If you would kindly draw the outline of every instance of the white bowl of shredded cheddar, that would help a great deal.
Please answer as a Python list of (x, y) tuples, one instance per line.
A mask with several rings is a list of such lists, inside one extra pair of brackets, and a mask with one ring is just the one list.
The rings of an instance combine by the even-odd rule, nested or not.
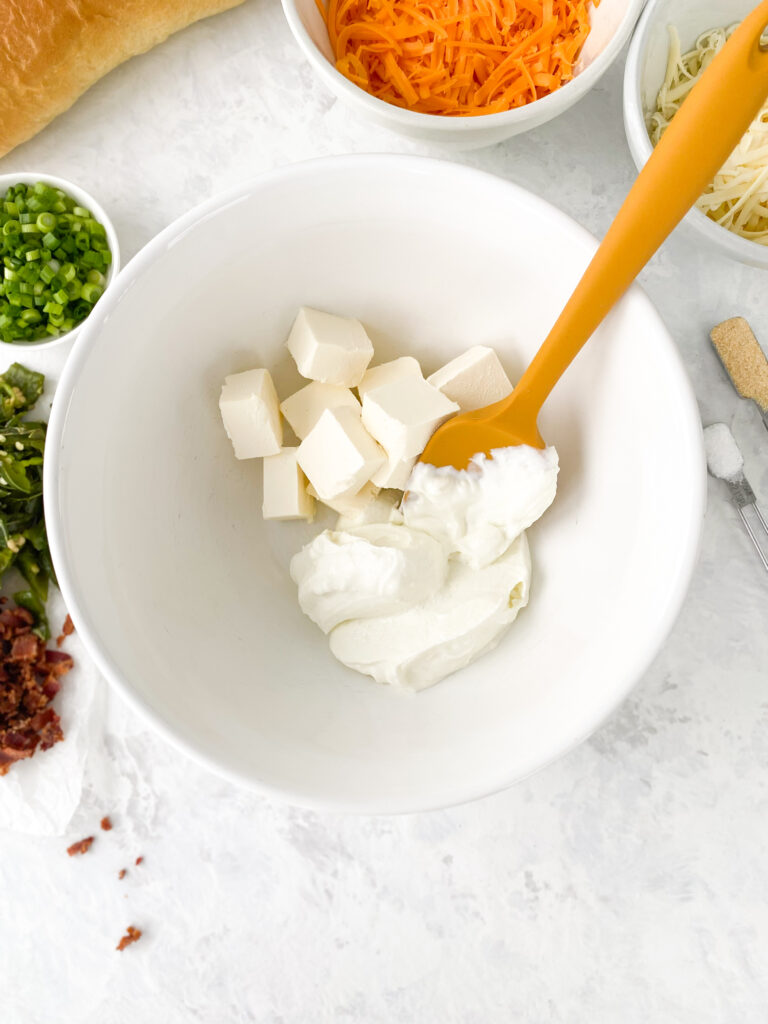
[(485, 147), (543, 124), (567, 110), (594, 86), (622, 50), (645, 0), (532, 0), (524, 6), (503, 0), (488, 4), (472, 0), (461, 6), (444, 0), (427, 0), (416, 6), (401, 0), (282, 0), (289, 27), (311, 65), (335, 95), (363, 116), (401, 134), (462, 149)]
[[(669, 121), (697, 79), (722, 46), (733, 27), (753, 9), (752, 0), (651, 0), (637, 27), (629, 51), (624, 80), (624, 121), (629, 146), (638, 170), (644, 166)], [(685, 225), (727, 256), (753, 266), (768, 268), (768, 139), (768, 103), (693, 210), (685, 217)]]

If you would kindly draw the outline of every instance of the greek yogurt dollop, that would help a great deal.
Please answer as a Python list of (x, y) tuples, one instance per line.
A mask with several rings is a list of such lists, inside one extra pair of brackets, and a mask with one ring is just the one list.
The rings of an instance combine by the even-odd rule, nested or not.
[(547, 510), (555, 495), (559, 460), (556, 450), (514, 446), (475, 456), (466, 471), (418, 463), (411, 476), (402, 508), (391, 511), (384, 502), (379, 508), (388, 521), (323, 531), (292, 558), (290, 574), (298, 586), (301, 609), (329, 635), (331, 651), (339, 661), (379, 681), (410, 690), (420, 690), (433, 685), (495, 647), (529, 597), (531, 564), (525, 530)]

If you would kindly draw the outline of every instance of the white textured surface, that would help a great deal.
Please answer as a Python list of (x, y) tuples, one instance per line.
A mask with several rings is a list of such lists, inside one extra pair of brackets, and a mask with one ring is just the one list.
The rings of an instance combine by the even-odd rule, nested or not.
[[(456, 810), (402, 819), (342, 819), (275, 806), (208, 775), (159, 741), (109, 693), (94, 707), (104, 726), (88, 761), (82, 801), (64, 837), (38, 838), (0, 831), (0, 972), (3, 1018), (9, 1024), (121, 1024), (126, 1021), (297, 1024), (312, 1022), (607, 1024), (765, 1022), (768, 1003), (768, 696), (768, 583), (720, 483), (712, 480), (701, 560), (686, 607), (664, 651), (633, 695), (597, 735), (565, 759), (507, 793)], [(0, 162), (0, 172), (39, 167), (74, 179), (97, 194), (114, 217), (126, 258), (178, 214), (214, 192), (263, 169), (326, 153), (382, 150), (433, 151), (363, 126), (329, 98), (300, 59), (276, 5), (249, 0), (243, 8), (197, 26), (109, 76), (45, 133)], [(729, 422), (745, 456), (747, 476), (768, 506), (768, 438), (754, 409), (731, 391), (706, 337), (713, 322), (745, 314), (765, 344), (768, 334), (765, 273), (726, 262), (681, 236), (668, 243), (642, 279), (685, 353), (705, 419)], [(563, 119), (497, 148), (460, 158), (542, 193), (596, 233), (604, 232), (634, 173), (622, 134), (619, 64), (595, 92)], [(104, 812), (116, 823), (83, 858), (67, 858), (65, 845), (93, 831)], [(129, 922), (146, 930), (142, 941), (119, 956), (113, 947)], [(115, 875), (140, 853), (147, 859), (120, 883)], [(43, 367), (42, 355), (2, 352)]]

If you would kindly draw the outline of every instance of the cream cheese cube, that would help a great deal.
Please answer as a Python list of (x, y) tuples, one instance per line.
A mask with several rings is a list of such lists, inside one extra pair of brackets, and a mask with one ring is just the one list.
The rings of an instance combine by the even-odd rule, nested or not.
[(227, 376), (220, 394), (219, 407), (226, 432), (233, 445), (236, 458), (243, 459), (274, 455), (280, 452), (282, 441), (282, 427), (276, 391), (270, 373), (264, 369), (255, 369), (241, 373)]
[(358, 386), (358, 392), (361, 402), (367, 392), (408, 375), (423, 376), (419, 362), (413, 356), (404, 356), (367, 369)]
[(313, 498), (307, 491), (307, 481), (297, 461), (298, 447), (284, 447), (278, 454), (266, 457), (263, 462), (263, 497), (262, 510), (264, 519), (303, 519), (310, 520), (314, 519), (315, 503)]
[[(364, 485), (357, 493), (349, 495), (342, 495), (333, 499), (329, 499), (323, 503), (340, 515), (356, 521), (362, 519), (365, 510), (376, 498), (380, 490), (369, 482)], [(310, 483), (308, 489), (310, 494), (318, 497), (317, 493)]]
[(487, 346), (477, 345), (452, 360), (427, 378), (428, 382), (438, 389), (447, 397), (458, 404), (461, 412), (474, 410), (501, 400), (511, 394), (513, 387), (495, 351)]
[(298, 448), (298, 462), (320, 499), (324, 502), (346, 495), (356, 494), (370, 479), (372, 474), (386, 462), (386, 455), (364, 428), (357, 412), (349, 407), (324, 410), (316, 424)]
[(302, 440), (308, 435), (326, 409), (333, 409), (343, 407), (351, 407), (360, 415), (360, 403), (350, 389), (339, 385), (313, 381), (280, 403), (280, 410), (298, 438)]
[(414, 456), (407, 459), (388, 458), (386, 463), (372, 475), (372, 483), (383, 489), (387, 488), (404, 490), (418, 457)]
[(407, 375), (366, 393), (362, 405), (362, 423), (371, 435), (385, 450), (390, 459), (401, 461), (420, 455), (436, 428), (458, 411), (459, 407), (421, 377)]
[(312, 380), (349, 387), (356, 386), (360, 381), (373, 355), (373, 346), (362, 324), (357, 319), (340, 317), (303, 306), (299, 311), (286, 343), (301, 375)]

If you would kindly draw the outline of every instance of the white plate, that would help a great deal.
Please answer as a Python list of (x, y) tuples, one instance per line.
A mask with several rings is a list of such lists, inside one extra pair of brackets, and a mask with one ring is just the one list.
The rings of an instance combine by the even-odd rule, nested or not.
[(261, 521), (260, 465), (235, 461), (219, 420), (217, 399), (223, 375), (255, 366), (269, 366), (283, 396), (300, 383), (282, 343), (301, 302), (360, 317), (370, 328), (380, 360), (410, 352), (430, 371), (471, 344), (491, 344), (516, 377), (542, 340), (594, 249), (594, 240), (568, 217), (517, 187), (475, 170), (423, 159), (372, 155), (309, 162), (271, 173), (205, 204), (166, 229), (128, 265), (87, 323), (64, 372), (50, 421), (45, 486), (49, 533), (61, 585), (78, 630), (107, 678), (162, 734), (215, 771), (302, 805), (370, 812), (410, 811), (462, 802), (510, 785), (584, 739), (625, 696), (654, 656), (680, 608), (694, 563), (704, 503), (704, 459), (696, 404), (674, 345), (649, 301), (637, 287), (628, 294), (556, 389), (540, 422), (544, 437), (558, 446), (563, 469), (557, 503), (531, 533), (534, 575), (531, 603), (496, 651), (426, 693), (409, 698), (336, 664), (321, 633), (301, 613), (285, 566), (312, 528)]

